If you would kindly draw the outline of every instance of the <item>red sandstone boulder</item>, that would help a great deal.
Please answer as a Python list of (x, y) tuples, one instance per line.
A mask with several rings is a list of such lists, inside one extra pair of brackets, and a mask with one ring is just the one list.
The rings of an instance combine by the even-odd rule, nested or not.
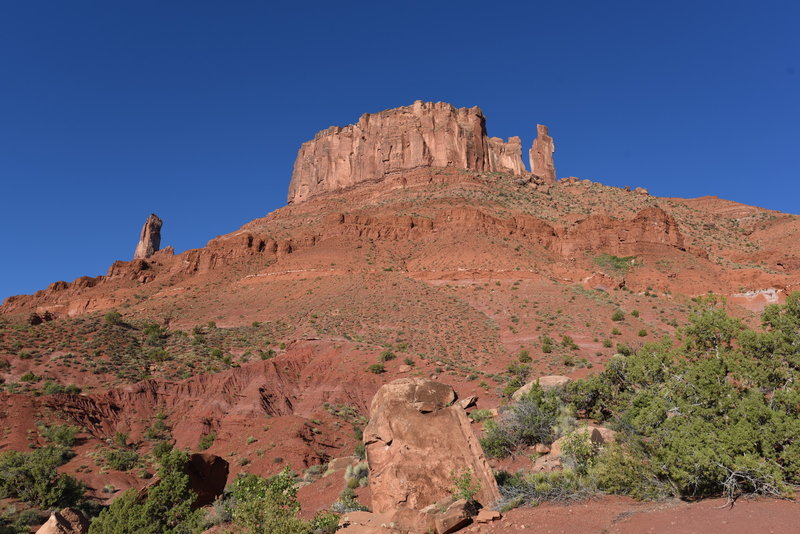
[(530, 391), (537, 382), (541, 389), (545, 391), (564, 387), (572, 380), (568, 377), (559, 375), (548, 375), (536, 379), (525, 384), (512, 394), (512, 399), (517, 401)]
[(438, 516), (422, 509), (451, 500), (454, 486), (453, 477), (469, 470), (474, 481), (481, 485), (474, 498), (486, 507), (499, 500), (500, 496), (493, 474), (470, 427), (470, 422), (462, 407), (454, 405), (455, 393), (450, 386), (429, 380), (405, 378), (384, 385), (372, 399), (370, 420), (364, 431), (364, 439), (370, 470), (370, 486), (373, 510), (380, 514), (391, 514), (396, 527), (405, 532), (424, 532), (435, 525)]
[(60, 511), (53, 512), (47, 522), (36, 531), (36, 534), (87, 534), (89, 527), (89, 521), (80, 510), (69, 508), (65, 508)]

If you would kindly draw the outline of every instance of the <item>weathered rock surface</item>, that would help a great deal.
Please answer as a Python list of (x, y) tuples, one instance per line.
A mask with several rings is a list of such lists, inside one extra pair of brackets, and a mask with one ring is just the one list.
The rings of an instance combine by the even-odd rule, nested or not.
[(147, 219), (141, 230), (140, 239), (135, 250), (133, 259), (145, 259), (151, 256), (160, 249), (161, 237), (160, 232), (163, 222), (157, 215), (151, 214)]
[(53, 512), (47, 522), (36, 531), (36, 534), (87, 534), (89, 527), (89, 521), (80, 510), (69, 508), (65, 508), (60, 511)]
[(558, 375), (549, 375), (540, 377), (525, 384), (512, 394), (512, 399), (518, 401), (521, 397), (530, 392), (534, 385), (538, 383), (542, 390), (546, 391), (548, 390), (565, 387), (571, 380), (569, 377)]
[(456, 108), (446, 103), (428, 103), (417, 101), (412, 105), (361, 116), (356, 124), (340, 127), (331, 127), (316, 134), (314, 139), (303, 144), (297, 155), (288, 193), (288, 203), (298, 203), (320, 193), (345, 189), (364, 182), (379, 181), (389, 174), (418, 167), (451, 167), (481, 171), (495, 171), (519, 174), (524, 171), (521, 155), (521, 140), (514, 136), (506, 143), (498, 138), (487, 138), (484, 115), (478, 107)]
[(364, 431), (364, 439), (370, 470), (370, 486), (373, 510), (377, 513), (392, 513), (398, 528), (407, 531), (425, 531), (424, 526), (438, 517), (421, 512), (425, 507), (450, 499), (453, 487), (452, 477), (470, 469), (474, 481), (480, 483), (480, 489), (474, 498), (486, 507), (499, 500), (500, 496), (493, 474), (470, 427), (470, 422), (461, 406), (453, 405), (455, 394), (450, 386), (429, 380), (405, 378), (394, 381), (380, 388), (372, 400), (370, 421)]
[(555, 150), (553, 138), (548, 135), (548, 126), (537, 124), (537, 136), (534, 140), (531, 148), (529, 154), (531, 173), (549, 182), (556, 183), (556, 172), (553, 158), (553, 154)]

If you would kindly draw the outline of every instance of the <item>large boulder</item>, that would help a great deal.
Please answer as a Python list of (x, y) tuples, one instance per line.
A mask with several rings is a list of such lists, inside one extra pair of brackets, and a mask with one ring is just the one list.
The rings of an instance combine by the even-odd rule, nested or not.
[(89, 525), (89, 521), (80, 510), (69, 508), (65, 508), (60, 511), (54, 511), (46, 523), (37, 530), (35, 534), (84, 534), (88, 533)]
[(364, 440), (370, 471), (370, 485), (373, 511), (379, 514), (391, 514), (397, 527), (403, 531), (425, 531), (429, 528), (435, 529), (436, 514), (430, 514), (431, 506), (451, 501), (454, 487), (453, 477), (470, 471), (473, 483), (480, 486), (474, 498), (484, 506), (490, 506), (501, 498), (493, 474), (471, 429), (469, 420), (463, 408), (454, 403), (456, 396), (451, 386), (424, 379), (403, 378), (385, 385), (376, 394), (371, 402), (370, 420), (364, 431)]
[(536, 379), (525, 384), (512, 394), (512, 399), (518, 401), (525, 395), (530, 392), (534, 385), (538, 384), (542, 390), (546, 391), (565, 387), (571, 380), (569, 377), (558, 375), (548, 375)]

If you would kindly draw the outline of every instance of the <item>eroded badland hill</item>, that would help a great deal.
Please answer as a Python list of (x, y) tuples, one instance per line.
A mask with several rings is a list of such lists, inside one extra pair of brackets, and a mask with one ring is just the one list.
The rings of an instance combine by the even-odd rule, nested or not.
[[(240, 473), (274, 475), (288, 466), (303, 479), (298, 493), (304, 518), (331, 507), (348, 483), (342, 474), (353, 466), (378, 388), (401, 377), (452, 385), (459, 399), (478, 398), (467, 410), (494, 410), (508, 403), (514, 387), (539, 376), (579, 378), (600, 372), (614, 355), (672, 334), (686, 322), (696, 297), (712, 293), (726, 297), (725, 310), (748, 325), (759, 326), (761, 311), (800, 288), (799, 217), (710, 197), (695, 199), (661, 198), (648, 195), (646, 173), (632, 191), (574, 178), (556, 180), (555, 142), (540, 125), (525, 168), (520, 139), (489, 138), (481, 110), (418, 102), (407, 107), (364, 116), (354, 125), (322, 131), (300, 149), (289, 188), (288, 205), (181, 255), (160, 247), (161, 219), (149, 217), (133, 260), (113, 262), (106, 276), (54, 283), (37, 294), (9, 297), (0, 309), (0, 451), (29, 451), (52, 442), (46, 430), (69, 424), (77, 429), (72, 455), (59, 469), (85, 483), (90, 499), (106, 504), (129, 488), (146, 488), (157, 468), (150, 455), (162, 443), (223, 458), (229, 463), (228, 485)], [(705, 502), (690, 505), (676, 501), (638, 503), (625, 497), (605, 497), (566, 506), (552, 504), (512, 510), (503, 518), (473, 524), (470, 531), (593, 532), (659, 532), (722, 531), (723, 525), (767, 525), (778, 533), (795, 509), (780, 501), (744, 502), (728, 515)], [(405, 457), (369, 453), (370, 483), (353, 492), (363, 506), (397, 508), (386, 495), (414, 485), (386, 479)], [(483, 425), (449, 412), (437, 391), (430, 413), (454, 426), (448, 440), (473, 444)], [(517, 454), (513, 460), (489, 459), (487, 469), (531, 469), (535, 455)], [(425, 463), (443, 451), (415, 456), (419, 469), (435, 469)], [(419, 393), (402, 391), (389, 398), (401, 404)], [(347, 531), (379, 532), (382, 527), (364, 524)], [(5, 502), (26, 509), (18, 497)], [(375, 477), (380, 462), (392, 464)], [(413, 442), (419, 431), (401, 437)]]

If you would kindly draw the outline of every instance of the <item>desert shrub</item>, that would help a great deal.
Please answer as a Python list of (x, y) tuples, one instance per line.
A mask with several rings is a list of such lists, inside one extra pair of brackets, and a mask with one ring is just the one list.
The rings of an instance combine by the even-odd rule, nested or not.
[(530, 363), (532, 360), (528, 350), (524, 349), (518, 353), (518, 361), (522, 363)]
[(141, 500), (135, 490), (129, 490), (113, 501), (111, 505), (100, 513), (90, 524), (89, 534), (193, 534), (202, 532), (204, 528), (201, 510), (191, 510), (197, 495), (189, 487), (189, 477), (182, 470), (188, 459), (188, 454), (178, 450), (173, 450), (162, 457), (158, 473), (159, 483), (149, 489), (145, 498)]
[(0, 498), (16, 498), (42, 509), (76, 505), (83, 500), (84, 486), (72, 476), (58, 473), (56, 468), (64, 463), (69, 456), (63, 447), (48, 446), (28, 452), (9, 451), (0, 453)]
[(617, 309), (612, 313), (611, 320), (617, 322), (622, 321), (625, 319), (625, 315), (623, 311), (619, 309)]
[(42, 425), (39, 427), (39, 431), (43, 438), (54, 444), (68, 448), (73, 446), (76, 440), (76, 436), (79, 431), (77, 427), (69, 425), (60, 425), (57, 424), (48, 426)]
[(369, 468), (367, 462), (362, 462), (355, 465), (348, 465), (345, 471), (344, 478), (350, 488), (354, 489), (357, 487), (364, 487), (368, 484)]
[(677, 338), (646, 344), (641, 348), (610, 360), (601, 375), (568, 387), (570, 399), (578, 410), (616, 425), (623, 432), (624, 446), (616, 446), (600, 454), (591, 470), (597, 478), (601, 490), (644, 498), (668, 494), (681, 497), (726, 496), (732, 500), (742, 494), (788, 495), (790, 486), (800, 483), (800, 449), (796, 437), (800, 431), (800, 294), (796, 292), (788, 297), (785, 305), (769, 305), (762, 314), (762, 328), (756, 332), (726, 314), (714, 296), (701, 299)]
[(582, 476), (570, 469), (545, 473), (524, 473), (520, 472), (513, 475), (503, 471), (497, 472), (496, 477), (502, 497), (501, 509), (506, 510), (524, 505), (533, 506), (547, 501), (565, 503), (584, 499), (592, 495), (596, 490), (590, 479)]
[(471, 501), (481, 488), (480, 480), (475, 478), (471, 469), (466, 469), (458, 473), (454, 471), (451, 474), (451, 479), (453, 486), (451, 493), (454, 499), (463, 499), (469, 501)]
[(343, 514), (358, 511), (365, 511), (369, 509), (357, 501), (354, 489), (350, 488), (345, 488), (341, 493), (338, 500), (330, 507), (332, 511), (338, 514)]
[(115, 470), (123, 471), (127, 471), (135, 467), (139, 460), (139, 456), (137, 452), (133, 450), (125, 448), (107, 450), (104, 456), (105, 462), (108, 467)]
[(368, 366), (367, 370), (372, 373), (377, 374), (381, 374), (385, 372), (385, 366), (381, 363), (375, 363), (377, 364), (372, 364)]
[(197, 446), (198, 450), (202, 451), (206, 450), (212, 446), (216, 438), (216, 434), (214, 432), (203, 435), (200, 439)]
[(379, 361), (381, 362), (385, 362), (393, 360), (396, 358), (396, 355), (392, 352), (388, 350), (384, 350), (379, 356)]
[(118, 325), (122, 324), (122, 317), (120, 313), (116, 311), (108, 311), (104, 316), (104, 322), (109, 325)]
[(485, 424), (485, 432), (480, 441), (485, 453), (492, 457), (502, 457), (511, 454), (516, 448), (541, 443), (548, 444), (555, 440), (571, 418), (569, 410), (562, 401), (559, 393), (554, 390), (544, 392), (537, 384), (527, 393), (501, 413), (499, 421), (488, 420)]
[(283, 533), (288, 534), (306, 534), (328, 532), (333, 532), (337, 523), (332, 515), (324, 512), (319, 514), (310, 522), (296, 517), (301, 508), (297, 498), (297, 490), (292, 472), (287, 466), (277, 475), (266, 478), (251, 474), (239, 476), (231, 485), (227, 505), (234, 523), (248, 533), (253, 534)]
[(477, 409), (479, 410), (474, 410), (467, 415), (472, 421), (477, 422), (482, 422), (491, 418), (492, 418), (492, 412), (487, 409)]
[(635, 263), (635, 256), (621, 257), (608, 254), (602, 254), (594, 259), (595, 263), (600, 267), (618, 274), (626, 274)]

